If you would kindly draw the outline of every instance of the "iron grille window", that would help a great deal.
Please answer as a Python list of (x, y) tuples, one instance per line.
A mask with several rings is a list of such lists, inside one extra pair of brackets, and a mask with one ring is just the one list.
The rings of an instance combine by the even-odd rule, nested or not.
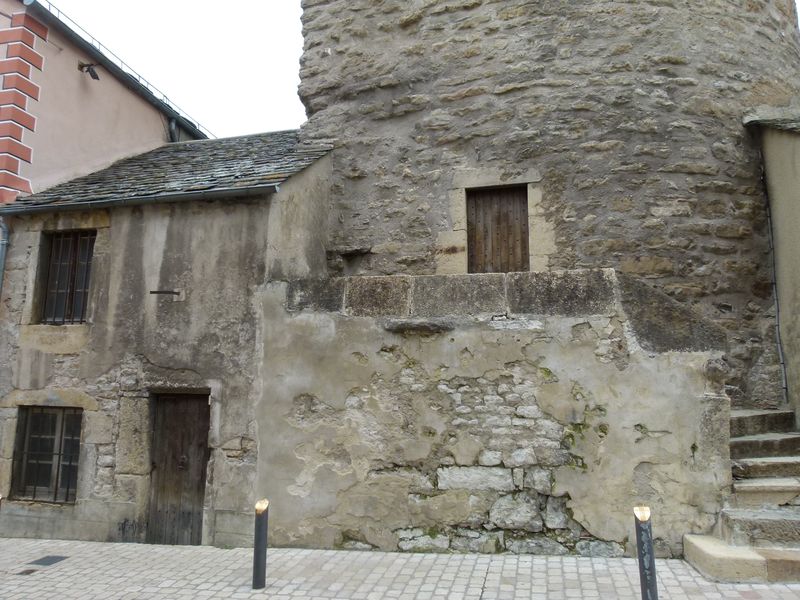
[(85, 322), (92, 256), (96, 235), (96, 231), (74, 231), (48, 234), (47, 239), (49, 254), (47, 262), (43, 302), (42, 323), (51, 324), (80, 323)]
[(74, 502), (76, 495), (81, 428), (82, 410), (77, 408), (19, 407), (19, 413), (12, 479), (12, 486), (14, 498), (64, 503)]

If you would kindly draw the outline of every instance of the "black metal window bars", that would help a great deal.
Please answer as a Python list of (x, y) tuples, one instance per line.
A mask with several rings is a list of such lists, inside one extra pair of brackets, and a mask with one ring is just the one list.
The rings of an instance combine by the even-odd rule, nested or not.
[(54, 408), (21, 406), (19, 410), (16, 444), (12, 476), (12, 489), (15, 498), (48, 502), (65, 503), (75, 502), (77, 484), (82, 412), (80, 408)]
[(49, 254), (46, 265), (46, 274), (43, 298), (42, 323), (53, 324), (81, 323), (85, 321), (93, 250), (97, 231), (92, 230), (51, 233), (47, 235), (49, 246)]

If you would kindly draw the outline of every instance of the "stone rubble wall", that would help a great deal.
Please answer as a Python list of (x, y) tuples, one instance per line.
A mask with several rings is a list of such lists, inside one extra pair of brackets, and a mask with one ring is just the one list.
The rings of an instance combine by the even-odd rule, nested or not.
[(640, 503), (652, 505), (660, 555), (681, 555), (683, 533), (711, 530), (730, 484), (728, 441), (729, 399), (722, 393), (719, 358), (725, 346), (725, 332), (639, 280), (610, 270), (477, 275), (358, 277), (267, 284), (261, 298), (264, 329), (261, 375), (268, 384), (256, 406), (259, 437), (257, 489), (271, 500), (271, 537), (277, 545), (413, 551), (619, 555), (633, 552), (632, 507)]
[(347, 275), (432, 274), (440, 257), (465, 248), (448, 233), (461, 226), (449, 206), (454, 177), (459, 168), (496, 171), (496, 185), (536, 168), (541, 174), (542, 245), (548, 254), (546, 268), (611, 267), (652, 280), (666, 292), (728, 329), (730, 340), (728, 392), (736, 405), (775, 406), (782, 402), (774, 336), (774, 316), (764, 191), (758, 145), (740, 122), (747, 108), (763, 104), (787, 105), (800, 89), (797, 19), (793, 0), (590, 1), (586, 0), (303, 0), (305, 45), (301, 65), (300, 95), (308, 111), (305, 138), (335, 140), (332, 194), (330, 265)]

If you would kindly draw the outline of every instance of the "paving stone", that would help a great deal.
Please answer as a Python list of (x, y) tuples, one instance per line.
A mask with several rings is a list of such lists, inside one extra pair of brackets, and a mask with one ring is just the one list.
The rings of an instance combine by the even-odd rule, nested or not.
[[(166, 599), (187, 598), (299, 600), (331, 599), (336, 600), (429, 599), (494, 600), (639, 599), (640, 593), (636, 559), (596, 557), (464, 554), (421, 554), (269, 548), (265, 590), (251, 590), (252, 551), (247, 549), (225, 549), (203, 546), (169, 546), (0, 538), (0, 596), (5, 600), (52, 598), (91, 600)], [(682, 560), (656, 560), (661, 600), (720, 598), (759, 600), (787, 600), (800, 598), (800, 584), (722, 584), (709, 581)], [(33, 561), (49, 555), (69, 557), (49, 566), (39, 566), (30, 575), (19, 575)]]

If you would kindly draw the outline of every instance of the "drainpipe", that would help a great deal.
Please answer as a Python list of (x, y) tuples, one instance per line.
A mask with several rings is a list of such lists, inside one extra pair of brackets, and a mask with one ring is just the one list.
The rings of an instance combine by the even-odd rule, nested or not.
[(0, 219), (0, 302), (2, 299), (2, 293), (7, 249), (9, 241), (9, 230), (7, 224), (1, 216)]
[(773, 222), (767, 180), (766, 165), (763, 153), (761, 151), (762, 163), (762, 177), (766, 200), (766, 209), (768, 236), (770, 249), (772, 274), (772, 291), (775, 303), (775, 331), (778, 355), (782, 378), (782, 388), (784, 404), (791, 406), (789, 396), (787, 370), (780, 327), (782, 318), (781, 315), (777, 283), (777, 270), (776, 251), (774, 241), (774, 235)]

